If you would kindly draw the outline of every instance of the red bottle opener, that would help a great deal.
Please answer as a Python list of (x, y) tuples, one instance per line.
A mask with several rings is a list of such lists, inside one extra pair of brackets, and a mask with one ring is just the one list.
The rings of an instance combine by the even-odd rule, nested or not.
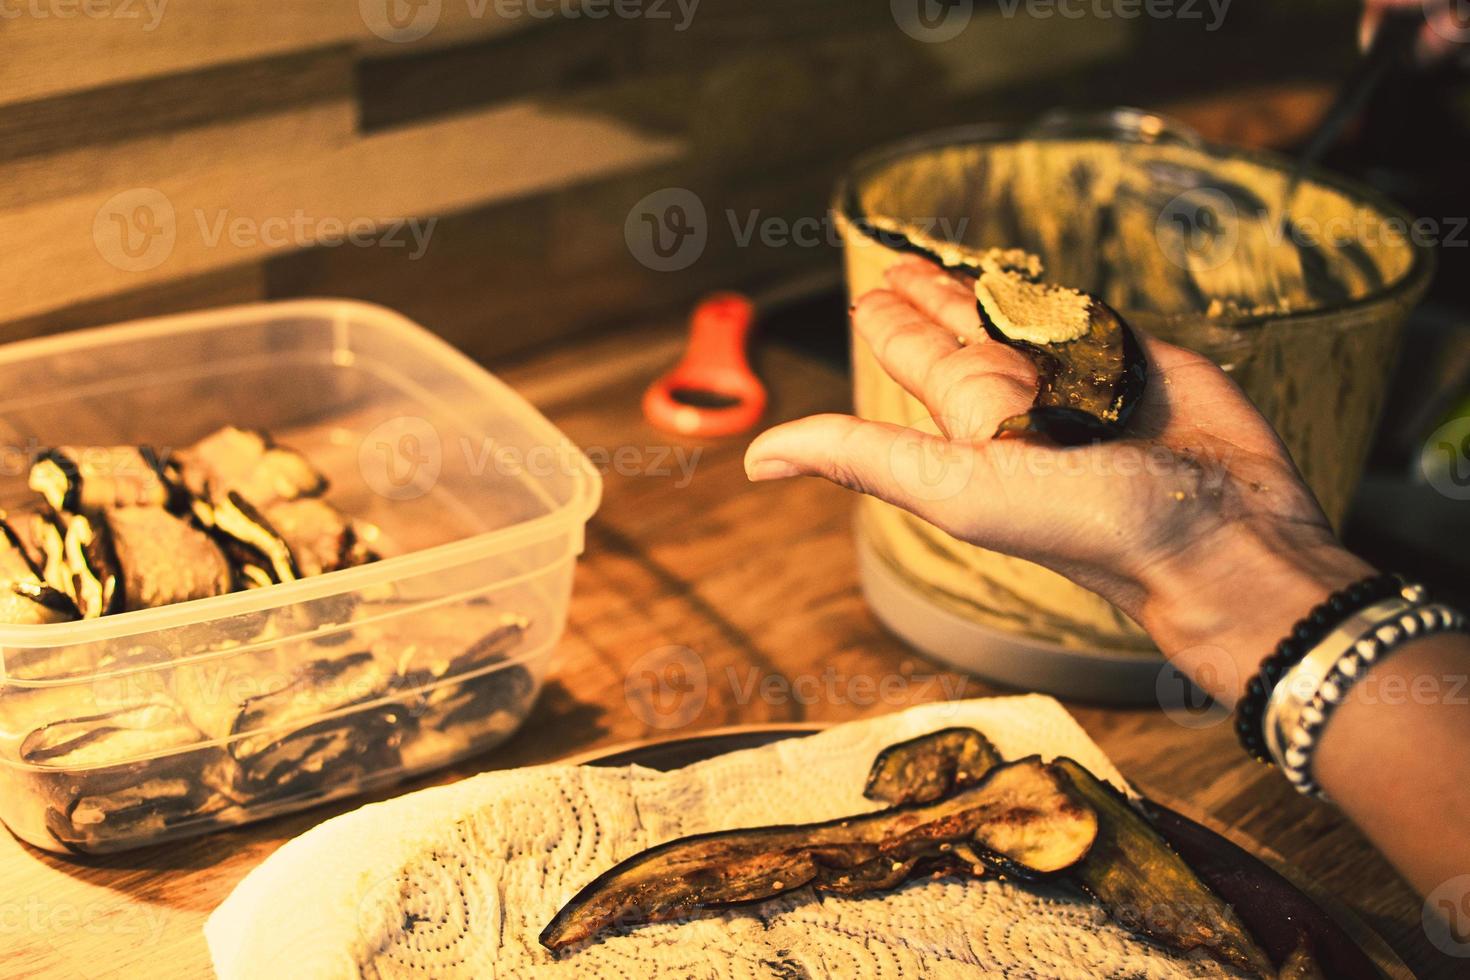
[(662, 429), (684, 435), (713, 437), (737, 434), (753, 427), (763, 415), (767, 399), (765, 387), (752, 371), (747, 360), (746, 344), (755, 320), (754, 302), (739, 293), (716, 293), (702, 300), (692, 314), (688, 346), (678, 365), (649, 386), (643, 398), (643, 412), (650, 423)]

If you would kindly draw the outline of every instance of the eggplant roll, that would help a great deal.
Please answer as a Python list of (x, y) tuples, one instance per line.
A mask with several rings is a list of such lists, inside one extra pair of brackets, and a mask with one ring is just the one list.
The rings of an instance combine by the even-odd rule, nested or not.
[(277, 502), (265, 508), (261, 515), (278, 538), (283, 541), (294, 559), (297, 571), (303, 576), (313, 576), (374, 561), (378, 557), (366, 542), (355, 523), (326, 501), (314, 496)]
[(117, 710), (56, 721), (28, 733), (20, 744), (21, 760), (36, 768), (31, 771), (48, 802), (47, 825), (55, 839), (72, 850), (106, 851), (157, 835), (170, 826), (224, 811), (232, 802), (219, 791), (226, 780), (227, 759), (219, 749), (204, 744), (204, 735), (183, 716), (176, 705), (159, 694), (149, 700)]
[(61, 447), (43, 452), (32, 466), (29, 475), (29, 486), (43, 497), (55, 512), (90, 512), (131, 507), (171, 507), (181, 502), (181, 493), (166, 476), (165, 461), (161, 453), (149, 447), (115, 446), (111, 447)]
[(266, 517), (257, 508), (238, 493), (231, 492), (217, 503), (195, 501), (195, 513), (201, 523), (210, 528), (228, 556), (242, 583), (248, 588), (257, 588), (272, 584), (294, 581), (302, 576), (291, 547)]
[(74, 584), (73, 594), (84, 617), (92, 618), (116, 612), (135, 610), (223, 594), (233, 589), (234, 575), (219, 547), (205, 534), (164, 509), (137, 507), (104, 512), (96, 515), (74, 514), (66, 518), (65, 562)]
[(184, 486), (198, 499), (218, 503), (234, 492), (257, 509), (278, 501), (318, 495), (326, 490), (326, 478), (299, 452), (276, 444), (263, 432), (225, 426), (177, 454), (173, 467)]
[(186, 713), (211, 739), (222, 742), (235, 763), (236, 791), (245, 799), (273, 798), (340, 786), (396, 764), (398, 744), (411, 715), (400, 703), (379, 703), (391, 688), (392, 674), (367, 651), (357, 651), (325, 656), (275, 670), (263, 659), (225, 666), (202, 664), (180, 677), (178, 692)]
[(0, 512), (0, 622), (15, 624), (36, 625), (69, 621), (79, 617), (75, 606), (67, 594), (52, 587), (46, 582), (25, 546), (4, 515)]

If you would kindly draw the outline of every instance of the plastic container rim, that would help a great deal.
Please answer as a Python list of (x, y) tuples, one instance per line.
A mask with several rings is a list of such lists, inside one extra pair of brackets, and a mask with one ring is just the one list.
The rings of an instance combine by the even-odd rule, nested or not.
[(381, 305), (351, 299), (312, 298), (245, 304), (137, 320), (0, 345), (0, 364), (40, 358), (78, 347), (98, 348), (189, 331), (202, 332), (292, 316), (323, 318), (339, 329), (353, 316), (383, 323), (442, 365), (516, 415), (533, 436), (567, 454), (574, 490), (565, 504), (530, 520), (364, 565), (271, 586), (87, 620), (53, 624), (0, 624), (0, 647), (35, 648), (109, 640), (257, 612), (326, 597), (467, 562), (524, 544), (575, 532), (580, 540), (583, 527), (600, 505), (602, 477), (582, 451), (526, 399), (473, 360), (407, 317)]

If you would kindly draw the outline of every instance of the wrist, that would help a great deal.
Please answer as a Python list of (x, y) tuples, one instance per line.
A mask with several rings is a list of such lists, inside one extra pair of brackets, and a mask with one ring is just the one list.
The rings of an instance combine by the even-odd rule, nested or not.
[(1227, 704), (1234, 704), (1263, 660), (1299, 619), (1333, 592), (1374, 573), (1372, 567), (1343, 548), (1325, 527), (1242, 522), (1226, 525), (1172, 560), (1154, 565), (1141, 583), (1144, 595), (1139, 620), (1167, 656), (1209, 694)]

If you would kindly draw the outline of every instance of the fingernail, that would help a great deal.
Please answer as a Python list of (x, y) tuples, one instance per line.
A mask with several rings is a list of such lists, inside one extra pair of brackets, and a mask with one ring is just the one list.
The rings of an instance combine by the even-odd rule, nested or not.
[(800, 475), (800, 470), (795, 466), (783, 460), (769, 459), (756, 462), (747, 468), (748, 479), (755, 482), (790, 478)]

